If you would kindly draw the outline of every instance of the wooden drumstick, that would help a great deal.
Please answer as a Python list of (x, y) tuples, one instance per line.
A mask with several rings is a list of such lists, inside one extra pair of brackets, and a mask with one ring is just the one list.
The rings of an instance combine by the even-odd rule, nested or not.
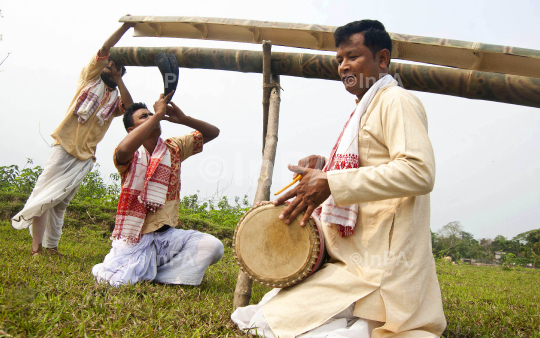
[(299, 174), (292, 182), (274, 194), (274, 195), (278, 195), (293, 185), (297, 182), (302, 179), (303, 176)]

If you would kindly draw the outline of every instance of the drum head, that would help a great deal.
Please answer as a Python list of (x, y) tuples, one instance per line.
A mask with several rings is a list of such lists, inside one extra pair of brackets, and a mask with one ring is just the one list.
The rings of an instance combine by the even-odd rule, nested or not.
[(273, 287), (284, 287), (298, 282), (310, 273), (318, 257), (320, 249), (319, 234), (315, 224), (311, 219), (306, 226), (299, 226), (303, 213), (288, 225), (278, 218), (287, 205), (274, 206), (272, 202), (264, 202), (249, 210), (238, 223), (233, 240), (233, 247), (236, 259), (244, 272), (253, 279), (263, 284)]

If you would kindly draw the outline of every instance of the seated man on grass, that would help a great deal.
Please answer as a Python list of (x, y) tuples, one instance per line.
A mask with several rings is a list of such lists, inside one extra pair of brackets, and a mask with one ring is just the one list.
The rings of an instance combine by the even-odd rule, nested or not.
[[(189, 157), (202, 151), (203, 144), (212, 140), (219, 135), (219, 129), (208, 123), (187, 116), (173, 103), (167, 104), (173, 92), (165, 96), (161, 95), (159, 100), (154, 104), (155, 115), (151, 113), (144, 103), (135, 103), (126, 110), (124, 117), (124, 124), (128, 134), (115, 150), (114, 163), (121, 176), (122, 188), (119, 200), (115, 226), (112, 236), (112, 249), (103, 262), (94, 266), (92, 272), (98, 282), (107, 282), (114, 286), (147, 281), (171, 284), (199, 285), (208, 266), (217, 263), (223, 255), (223, 245), (219, 240), (211, 235), (192, 230), (183, 230), (174, 228), (178, 223), (181, 163)], [(182, 124), (197, 130), (187, 135), (162, 140), (160, 124), (161, 120)]]

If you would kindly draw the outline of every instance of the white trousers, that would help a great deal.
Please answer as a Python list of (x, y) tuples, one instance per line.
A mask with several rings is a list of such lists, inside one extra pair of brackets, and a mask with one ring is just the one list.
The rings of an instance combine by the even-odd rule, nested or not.
[(47, 222), (43, 240), (43, 247), (50, 248), (57, 248), (62, 232), (63, 220), (65, 212), (69, 203), (76, 193), (85, 176), (91, 171), (94, 165), (92, 159), (82, 161), (65, 151), (60, 145), (55, 145), (52, 149), (43, 171), (39, 177), (34, 188), (23, 209), (11, 219), (11, 225), (17, 230), (28, 228), (32, 236), (32, 230), (31, 226), (33, 217), (38, 217), (47, 211)]
[(104, 283), (108, 282), (111, 286), (116, 286), (135, 283), (142, 281), (154, 281), (166, 284), (199, 285), (202, 281), (205, 272), (208, 266), (217, 263), (223, 255), (224, 251), (223, 245), (220, 240), (211, 235), (192, 230), (185, 230), (171, 228), (162, 232), (154, 232), (142, 235), (140, 241), (133, 245), (121, 240), (113, 240), (111, 250), (102, 263), (96, 265), (92, 268), (92, 273), (98, 282)]
[[(298, 338), (370, 338), (371, 333), (374, 329), (383, 325), (384, 323), (363, 319), (353, 316), (354, 304), (351, 304), (348, 308), (336, 315), (320, 326), (316, 328), (298, 336)], [(276, 338), (265, 318), (262, 307), (275, 296), (276, 296), (281, 289), (273, 289), (265, 295), (259, 304), (238, 308), (235, 310), (231, 316), (232, 321), (238, 325), (239, 329), (254, 335), (267, 338)], [(325, 298), (321, 298), (322, 303)], [(297, 314), (301, 316), (302, 312)]]

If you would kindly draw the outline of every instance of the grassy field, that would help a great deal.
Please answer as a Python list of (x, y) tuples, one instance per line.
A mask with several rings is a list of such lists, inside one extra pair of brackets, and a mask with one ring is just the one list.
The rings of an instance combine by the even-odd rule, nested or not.
[[(104, 215), (99, 223), (90, 211), (87, 222), (70, 214), (59, 249), (66, 257), (60, 260), (50, 257), (30, 258), (29, 253), (31, 241), (27, 231), (14, 231), (6, 220), (0, 223), (0, 337), (106, 336), (117, 337), (165, 337), (234, 336), (241, 335), (229, 319), (238, 269), (232, 256), (231, 243), (232, 228), (218, 226), (192, 215), (180, 217), (185, 226), (212, 233), (222, 239), (226, 248), (224, 258), (217, 264), (209, 268), (200, 287), (174, 286), (146, 283), (117, 288), (95, 284), (90, 273), (92, 266), (102, 261), (110, 246), (108, 224), (110, 220)], [(445, 311), (449, 325), (443, 337), (540, 337), (540, 270), (513, 269), (509, 270), (490, 267), (456, 266), (439, 262), (438, 275), (442, 291)], [(251, 302), (258, 302), (268, 289), (255, 284)]]
[(448, 325), (445, 337), (540, 337), (540, 270), (536, 269), (514, 268), (505, 270), (500, 267), (484, 267), (465, 265), (456, 266), (438, 261), (437, 272), (442, 294), (445, 313)]
[[(93, 265), (102, 261), (110, 247), (108, 233), (97, 226), (65, 229), (60, 248), (65, 257), (61, 260), (51, 257), (42, 257), (35, 259), (29, 256), (29, 234), (25, 231), (14, 231), (6, 221), (0, 223), (0, 271), (0, 330), (15, 337), (92, 336), (133, 337), (165, 337), (234, 336), (242, 333), (236, 330), (228, 318), (232, 308), (232, 299), (238, 270), (233, 259), (230, 244), (226, 246), (225, 256), (219, 263), (209, 268), (200, 287), (162, 285), (154, 283), (144, 283), (118, 288), (95, 284), (90, 273)], [(253, 301), (259, 301), (267, 290), (255, 285)]]

